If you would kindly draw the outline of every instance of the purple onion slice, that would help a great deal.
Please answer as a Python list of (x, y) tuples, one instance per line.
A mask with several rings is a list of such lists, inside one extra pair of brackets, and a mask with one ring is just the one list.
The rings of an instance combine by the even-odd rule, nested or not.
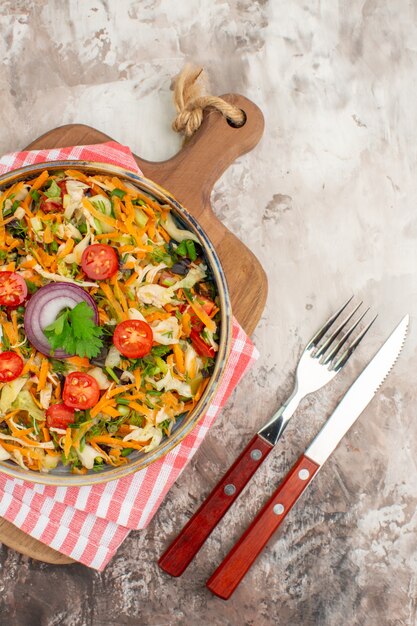
[[(43, 330), (56, 319), (59, 313), (66, 308), (73, 308), (79, 303), (84, 301), (93, 311), (95, 324), (98, 324), (99, 318), (97, 307), (94, 300), (86, 290), (79, 286), (71, 283), (63, 282), (57, 282), (46, 285), (42, 287), (32, 296), (27, 305), (24, 317), (24, 329), (30, 343), (40, 352), (48, 356), (52, 356), (52, 350)], [(67, 358), (74, 355), (66, 353), (64, 350), (58, 349), (54, 351), (53, 356), (57, 358)]]

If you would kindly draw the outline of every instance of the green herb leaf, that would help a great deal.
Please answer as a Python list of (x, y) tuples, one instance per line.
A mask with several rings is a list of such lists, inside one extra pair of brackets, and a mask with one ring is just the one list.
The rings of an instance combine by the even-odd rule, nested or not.
[(177, 246), (176, 251), (176, 253), (181, 256), (185, 256), (187, 255), (187, 251), (186, 240), (184, 240)]
[(116, 196), (122, 199), (126, 194), (126, 192), (120, 189), (115, 188), (111, 193), (111, 196)]
[(91, 358), (97, 356), (102, 348), (103, 342), (101, 338), (102, 329), (93, 322), (93, 312), (86, 302), (80, 302), (71, 310), (65, 310), (59, 314), (55, 321), (44, 329), (44, 333), (53, 350), (60, 348), (71, 354), (76, 354), (81, 357)]
[(61, 189), (54, 180), (53, 180), (49, 188), (44, 192), (45, 194), (48, 198), (52, 198), (61, 197)]
[(187, 255), (190, 260), (192, 261), (196, 260), (197, 256), (194, 241), (190, 240), (186, 240), (185, 242), (187, 251)]

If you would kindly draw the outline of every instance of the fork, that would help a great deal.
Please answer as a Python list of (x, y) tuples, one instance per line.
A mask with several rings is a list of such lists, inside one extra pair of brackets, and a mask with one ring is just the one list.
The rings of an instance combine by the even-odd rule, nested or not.
[[(211, 533), (282, 436), (288, 423), (303, 398), (321, 388), (331, 381), (347, 362), (352, 354), (376, 319), (372, 319), (343, 352), (342, 349), (369, 310), (368, 308), (355, 322), (347, 326), (363, 303), (361, 302), (332, 330), (333, 326), (352, 300), (353, 296), (337, 311), (331, 316), (306, 345), (297, 366), (295, 386), (290, 396), (267, 423), (259, 430), (193, 516), (159, 559), (159, 565), (164, 571), (173, 576), (180, 576), (200, 549)], [(331, 335), (325, 337), (329, 330)]]

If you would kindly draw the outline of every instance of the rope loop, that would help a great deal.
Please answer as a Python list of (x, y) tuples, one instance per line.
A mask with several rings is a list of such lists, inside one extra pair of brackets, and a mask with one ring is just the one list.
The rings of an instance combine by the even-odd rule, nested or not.
[(204, 110), (210, 107), (219, 111), (228, 121), (233, 127), (240, 127), (245, 123), (246, 119), (245, 113), (237, 107), (216, 96), (210, 95), (207, 75), (202, 67), (198, 67), (187, 64), (175, 78), (173, 82), (174, 102), (177, 111), (177, 115), (172, 125), (172, 127), (175, 131), (184, 135), (186, 141), (191, 138), (198, 129), (202, 123)]

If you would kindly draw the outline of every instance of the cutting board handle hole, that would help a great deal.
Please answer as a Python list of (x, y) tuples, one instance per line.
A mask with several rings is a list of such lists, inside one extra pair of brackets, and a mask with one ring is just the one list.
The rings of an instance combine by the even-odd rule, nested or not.
[(247, 120), (247, 116), (245, 112), (241, 109), (240, 109), (244, 117), (243, 121), (241, 122), (235, 122), (229, 118), (226, 118), (227, 123), (232, 127), (235, 128), (240, 128), (245, 125)]

